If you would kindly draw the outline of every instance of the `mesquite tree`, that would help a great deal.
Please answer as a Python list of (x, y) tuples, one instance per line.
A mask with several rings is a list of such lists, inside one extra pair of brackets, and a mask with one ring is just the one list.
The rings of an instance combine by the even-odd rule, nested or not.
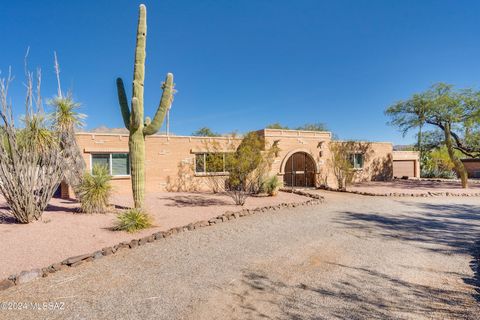
[(391, 106), (386, 110), (386, 114), (392, 118), (391, 123), (401, 129), (404, 133), (408, 132), (411, 128), (425, 125), (429, 125), (441, 130), (443, 133), (443, 143), (445, 143), (450, 158), (454, 166), (456, 171), (460, 177), (463, 189), (468, 187), (468, 179), (467, 172), (462, 162), (454, 151), (457, 150), (467, 157), (480, 158), (480, 92), (469, 89), (459, 90), (454, 90), (453, 86), (446, 84), (440, 83), (433, 86), (428, 90), (422, 93), (418, 94), (407, 100), (399, 102)]
[(146, 7), (142, 4), (139, 8), (139, 15), (137, 31), (132, 91), (131, 110), (129, 107), (123, 82), (121, 78), (117, 78), (117, 85), (118, 97), (125, 126), (129, 131), (129, 149), (131, 164), (131, 174), (132, 188), (135, 208), (142, 208), (144, 200), (145, 178), (145, 137), (157, 133), (162, 124), (166, 113), (171, 106), (174, 91), (173, 74), (168, 73), (165, 81), (162, 86), (163, 91), (159, 106), (153, 120), (148, 117), (144, 118), (144, 78), (146, 51), (146, 35), (147, 31), (146, 18)]
[(0, 190), (5, 198), (13, 216), (21, 223), (27, 223), (41, 218), (43, 212), (63, 177), (65, 163), (63, 155), (59, 146), (57, 134), (48, 127), (41, 105), (40, 92), (40, 76), (38, 72), (36, 96), (33, 94), (33, 73), (26, 72), (27, 78), (26, 110), (23, 120), (24, 128), (15, 127), (11, 104), (8, 98), (8, 88), (11, 81), (11, 77), (0, 79), (0, 116), (2, 123), (2, 127), (0, 143)]

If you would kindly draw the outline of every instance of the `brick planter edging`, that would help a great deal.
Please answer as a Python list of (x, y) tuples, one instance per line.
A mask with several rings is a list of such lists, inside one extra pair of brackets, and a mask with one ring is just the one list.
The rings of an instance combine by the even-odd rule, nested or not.
[(315, 205), (322, 203), (324, 198), (322, 196), (303, 192), (293, 192), (310, 198), (308, 201), (289, 203), (281, 203), (277, 205), (260, 207), (253, 209), (244, 209), (237, 211), (228, 211), (216, 217), (206, 220), (199, 221), (180, 227), (174, 227), (166, 231), (159, 231), (139, 239), (133, 239), (129, 241), (124, 241), (112, 246), (106, 247), (89, 254), (86, 254), (70, 257), (60, 262), (52, 264), (47, 267), (23, 271), (16, 275), (11, 275), (6, 279), (0, 280), (0, 290), (4, 290), (14, 286), (29, 282), (40, 277), (46, 277), (50, 274), (64, 269), (78, 266), (88, 262), (93, 261), (118, 252), (123, 249), (131, 249), (154, 241), (163, 239), (182, 232), (189, 231), (213, 225), (242, 217), (260, 213), (279, 210), (283, 208), (290, 208)]
[(351, 190), (343, 190), (332, 188), (328, 188), (324, 187), (322, 190), (347, 193), (362, 195), (367, 196), (393, 197), (438, 197), (442, 196), (453, 197), (480, 197), (480, 192), (472, 193), (463, 193), (441, 192), (434, 192), (416, 193), (400, 192), (378, 193), (367, 192)]

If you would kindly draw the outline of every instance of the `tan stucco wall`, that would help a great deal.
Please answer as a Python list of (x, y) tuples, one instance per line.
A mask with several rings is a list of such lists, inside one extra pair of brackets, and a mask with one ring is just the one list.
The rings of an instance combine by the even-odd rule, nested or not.
[[(280, 151), (272, 166), (271, 174), (278, 174), (283, 180), (284, 169), (286, 162), (291, 155), (296, 152), (307, 152), (316, 163), (317, 171), (316, 178), (317, 182), (317, 186), (326, 183), (329, 187), (337, 188), (337, 181), (331, 170), (331, 155), (328, 144), (332, 141), (330, 132), (301, 131), (293, 130), (270, 129), (258, 130), (259, 134), (265, 137), (267, 147), (272, 145), (276, 141)], [(388, 180), (392, 179), (392, 157), (393, 147), (391, 143), (385, 142), (365, 142), (369, 147), (365, 157), (364, 168), (356, 171), (354, 182), (376, 180)]]
[[(353, 181), (355, 183), (365, 181), (387, 181), (392, 179), (393, 175), (393, 167), (392, 158), (393, 144), (386, 142), (364, 142), (360, 141), (357, 143), (362, 145), (361, 149), (364, 151), (364, 165), (362, 169), (355, 170)], [(336, 178), (333, 173), (332, 166), (330, 159), (331, 155), (330, 150), (327, 151), (328, 157), (322, 169), (320, 176), (320, 181), (325, 181), (325, 176), (328, 187), (338, 188)], [(357, 152), (361, 150), (353, 150)]]
[(415, 173), (414, 177), (416, 178), (420, 178), (420, 153), (417, 151), (393, 151), (393, 161), (403, 161), (410, 160), (415, 162)]
[[(208, 151), (209, 141), (215, 141), (221, 149), (227, 150), (230, 144), (235, 146), (239, 144), (241, 140), (221, 137), (212, 138), (198, 137), (170, 136), (153, 135), (146, 137), (146, 159), (145, 163), (146, 181), (146, 190), (153, 192), (157, 191), (196, 190), (205, 190), (209, 188), (209, 185), (204, 177), (195, 175), (193, 169), (195, 156), (195, 152), (204, 152)], [(78, 144), (83, 152), (83, 156), (87, 165), (87, 170), (91, 170), (91, 154), (95, 152), (97, 153), (108, 152), (128, 152), (128, 135), (108, 134), (79, 133), (76, 135)], [(113, 182), (114, 192), (121, 193), (129, 193), (131, 189), (130, 177), (114, 177)]]
[[(194, 174), (195, 152), (207, 152), (214, 142), (221, 151), (234, 150), (242, 140), (237, 138), (219, 137), (212, 138), (202, 137), (153, 135), (146, 138), (146, 192), (198, 190), (206, 190), (212, 187), (207, 177)], [(307, 152), (316, 163), (316, 180), (318, 185), (326, 181), (330, 187), (336, 187), (336, 180), (329, 167), (331, 133), (327, 132), (264, 129), (257, 131), (259, 135), (264, 136), (267, 148), (276, 142), (280, 150), (272, 165), (271, 174), (278, 174), (282, 181), (285, 163), (294, 152)], [(369, 143), (369, 151), (365, 158), (364, 168), (356, 172), (355, 181), (374, 180), (386, 180), (391, 179), (392, 169), (392, 143)], [(128, 152), (128, 135), (120, 134), (114, 134), (78, 133), (76, 136), (88, 169), (91, 170), (91, 153)], [(131, 193), (130, 177), (114, 177), (113, 181), (114, 193)], [(226, 177), (219, 176), (218, 180)]]

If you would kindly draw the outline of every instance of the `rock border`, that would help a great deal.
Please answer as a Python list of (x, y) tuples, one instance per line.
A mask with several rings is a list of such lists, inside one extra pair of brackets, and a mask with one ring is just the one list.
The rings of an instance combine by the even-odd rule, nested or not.
[(291, 208), (303, 206), (309, 206), (321, 204), (324, 200), (323, 196), (297, 190), (292, 193), (304, 196), (309, 197), (309, 200), (301, 202), (285, 203), (281, 203), (277, 205), (260, 207), (252, 209), (244, 209), (237, 211), (228, 211), (211, 219), (194, 222), (187, 225), (172, 228), (166, 231), (159, 231), (147, 236), (137, 239), (133, 239), (129, 241), (124, 241), (112, 246), (105, 247), (92, 253), (79, 255), (68, 258), (60, 262), (51, 264), (47, 267), (21, 271), (20, 273), (12, 275), (5, 279), (0, 279), (0, 291), (29, 282), (38, 278), (46, 277), (50, 274), (69, 268), (73, 268), (88, 262), (100, 259), (106, 256), (114, 254), (124, 249), (132, 249), (139, 246), (142, 246), (148, 243), (167, 238), (179, 233), (215, 225), (224, 222), (255, 214), (279, 210), (285, 208)]
[(320, 189), (328, 191), (348, 193), (366, 196), (392, 197), (440, 197), (444, 196), (449, 197), (480, 197), (480, 192), (470, 193), (464, 193), (442, 192), (432, 192), (430, 191), (422, 193), (395, 192), (379, 193), (368, 192), (351, 190), (341, 190), (327, 187), (323, 187)]
[[(406, 179), (396, 178), (393, 180), (404, 180), (409, 181), (407, 180), (414, 181), (421, 181), (440, 182), (461, 182), (461, 180), (456, 178), (455, 179), (435, 178), (412, 178)], [(468, 183), (479, 184), (480, 184), (480, 179), (478, 178), (468, 178)]]

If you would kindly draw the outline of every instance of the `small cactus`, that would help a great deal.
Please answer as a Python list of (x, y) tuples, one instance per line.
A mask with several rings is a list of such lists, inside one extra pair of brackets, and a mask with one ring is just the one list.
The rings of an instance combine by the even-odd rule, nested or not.
[(146, 35), (147, 31), (146, 18), (146, 8), (142, 3), (139, 8), (139, 14), (136, 43), (132, 94), (131, 109), (129, 107), (122, 78), (117, 78), (117, 88), (120, 107), (125, 126), (129, 131), (129, 146), (131, 165), (131, 174), (132, 188), (135, 208), (143, 208), (145, 185), (145, 137), (156, 133), (160, 128), (164, 120), (165, 115), (172, 103), (174, 90), (173, 74), (168, 73), (165, 81), (162, 86), (163, 91), (159, 106), (153, 120), (148, 117), (144, 118), (144, 78), (146, 51)]

